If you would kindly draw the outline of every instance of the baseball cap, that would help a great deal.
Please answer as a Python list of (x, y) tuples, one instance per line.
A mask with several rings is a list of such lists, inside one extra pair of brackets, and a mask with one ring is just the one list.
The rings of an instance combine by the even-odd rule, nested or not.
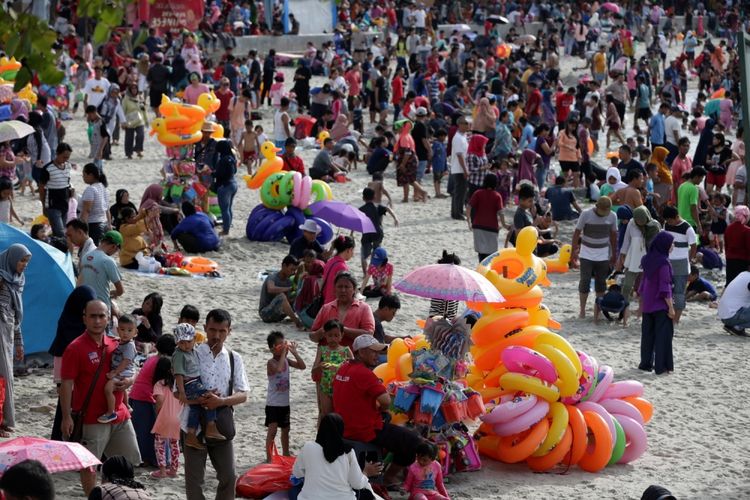
[(426, 108), (424, 107), (418, 107), (416, 110), (416, 116), (420, 116), (419, 117), (428, 115), (428, 112)]
[(363, 349), (371, 349), (377, 351), (381, 351), (387, 348), (386, 344), (379, 343), (372, 335), (364, 334), (359, 336), (354, 340), (353, 345), (353, 350), (356, 351)]
[(375, 266), (377, 267), (381, 265), (387, 260), (388, 256), (386, 249), (382, 247), (377, 247), (373, 252), (371, 259), (371, 265)]
[(122, 246), (123, 242), (123, 238), (120, 232), (114, 230), (110, 230), (105, 233), (102, 238), (102, 241), (114, 244), (118, 246), (118, 248)]
[(191, 324), (187, 323), (181, 323), (176, 326), (173, 331), (177, 342), (184, 341), (188, 341), (192, 340), (195, 336), (195, 328)]

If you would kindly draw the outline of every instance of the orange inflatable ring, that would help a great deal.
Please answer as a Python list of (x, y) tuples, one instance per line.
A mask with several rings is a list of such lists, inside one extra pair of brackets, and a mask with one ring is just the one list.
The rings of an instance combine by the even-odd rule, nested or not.
[(571, 445), (570, 451), (566, 453), (562, 461), (564, 465), (569, 466), (576, 465), (581, 459), (586, 451), (588, 443), (587, 438), (587, 434), (588, 430), (586, 424), (583, 413), (579, 409), (572, 405), (566, 405), (569, 417), (569, 428), (571, 429), (573, 439)]
[(474, 389), (481, 395), (484, 403), (488, 403), (494, 400), (497, 400), (503, 396), (506, 395), (515, 393), (517, 391), (511, 390), (507, 390), (497, 387), (491, 387), (487, 388)]
[(532, 455), (544, 440), (549, 430), (549, 421), (545, 418), (536, 424), (529, 430), (522, 433), (500, 439), (497, 449), (497, 453), (499, 460), (505, 463), (517, 463), (525, 460)]
[(536, 472), (543, 472), (552, 468), (557, 464), (562, 462), (564, 457), (568, 453), (572, 446), (573, 438), (573, 433), (569, 425), (565, 430), (562, 440), (550, 451), (545, 455), (538, 457), (531, 456), (526, 461), (529, 468)]
[(594, 441), (593, 445), (589, 444), (584, 455), (578, 463), (579, 467), (588, 472), (597, 472), (607, 465), (612, 454), (612, 436), (608, 426), (603, 417), (592, 411), (585, 411), (583, 414), (587, 426), (593, 435)]
[(508, 333), (521, 328), (527, 325), (530, 318), (528, 312), (521, 310), (502, 310), (483, 315), (477, 322), (472, 329), (471, 336), (472, 342), (477, 346), (489, 345), (495, 341), (503, 338)]
[(653, 406), (650, 402), (645, 399), (641, 397), (627, 397), (622, 400), (635, 406), (643, 417), (644, 423), (648, 423), (651, 419), (653, 415)]
[(500, 437), (495, 435), (487, 435), (480, 438), (477, 442), (478, 449), (481, 454), (492, 459), (497, 461), (501, 461), (500, 456), (498, 449), (500, 445)]
[(474, 346), (470, 349), (471, 353), (474, 358), (476, 367), (482, 370), (489, 371), (494, 369), (500, 362), (500, 356), (503, 350), (508, 347), (514, 345), (518, 345), (531, 348), (540, 334), (546, 332), (550, 332), (546, 328), (539, 326), (529, 326), (524, 328), (519, 332), (508, 332), (505, 337), (491, 345), (479, 347)]
[(183, 260), (182, 268), (196, 274), (203, 274), (216, 271), (218, 268), (218, 264), (213, 260), (202, 257), (188, 257)]
[(500, 377), (506, 373), (508, 373), (508, 369), (504, 364), (500, 364), (491, 371), (484, 377), (483, 382), (486, 387), (493, 387), (498, 386)]

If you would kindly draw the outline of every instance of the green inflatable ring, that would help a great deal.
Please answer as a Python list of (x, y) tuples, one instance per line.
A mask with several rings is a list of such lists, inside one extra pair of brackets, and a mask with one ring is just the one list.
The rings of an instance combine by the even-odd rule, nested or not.
[(278, 172), (270, 175), (263, 183), (260, 190), (260, 195), (263, 205), (268, 208), (274, 210), (282, 210), (286, 205), (286, 203), (282, 203), (279, 194), (280, 183), (286, 174)]
[(615, 426), (616, 430), (616, 441), (612, 453), (611, 457), (607, 465), (612, 465), (616, 463), (621, 459), (625, 452), (626, 448), (626, 436), (624, 430), (621, 425), (616, 418), (610, 416)]
[(279, 183), (279, 193), (278, 197), (279, 201), (284, 203), (285, 206), (291, 205), (293, 196), (293, 181), (294, 177), (293, 172), (285, 172), (282, 179)]

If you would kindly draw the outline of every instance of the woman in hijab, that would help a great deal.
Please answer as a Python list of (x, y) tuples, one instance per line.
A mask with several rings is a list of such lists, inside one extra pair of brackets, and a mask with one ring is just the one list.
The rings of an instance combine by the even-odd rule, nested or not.
[(4, 415), (0, 427), (0, 437), (8, 438), (15, 423), (13, 380), (13, 371), (14, 353), (16, 361), (22, 361), (24, 356), (23, 341), (21, 326), (23, 319), (23, 304), (22, 297), (25, 281), (24, 272), (31, 258), (31, 252), (23, 244), (12, 244), (4, 251), (0, 253), (0, 354), (0, 377), (5, 378), (5, 399), (2, 410)]
[(416, 180), (418, 162), (416, 154), (416, 145), (411, 135), (412, 123), (409, 119), (404, 119), (393, 125), (400, 126), (398, 139), (394, 151), (396, 159), (397, 170), (396, 173), (397, 185), (402, 187), (404, 196), (402, 202), (407, 203), (409, 199), (409, 186), (412, 186), (414, 190), (413, 201), (427, 201), (427, 193)]
[(237, 161), (230, 141), (224, 140), (218, 142), (216, 146), (217, 161), (213, 176), (222, 217), (222, 230), (221, 235), (228, 235), (232, 224), (233, 215), (232, 204), (238, 189), (238, 185), (235, 176), (237, 169)]
[(490, 138), (494, 139), (495, 121), (496, 123), (497, 118), (493, 110), (487, 97), (482, 97), (479, 101), (473, 123), (473, 134), (481, 134), (490, 140)]
[(118, 230), (123, 222), (121, 214), (122, 209), (127, 207), (131, 208), (136, 212), (138, 211), (135, 205), (129, 200), (129, 192), (125, 189), (120, 189), (116, 191), (116, 202), (109, 208), (113, 229)]
[[(56, 335), (48, 351), (53, 357), (53, 375), (54, 381), (58, 388), (62, 381), (61, 373), (62, 355), (69, 344), (84, 332), (86, 328), (83, 322), (83, 312), (87, 303), (96, 298), (94, 290), (90, 286), (83, 285), (74, 289), (68, 297), (58, 321)], [(61, 441), (63, 437), (60, 428), (62, 417), (58, 398), (57, 406), (50, 439)]]
[(171, 231), (181, 219), (181, 214), (180, 209), (166, 201), (163, 196), (163, 187), (159, 184), (151, 184), (144, 192), (142, 196), (138, 211), (143, 210), (147, 210), (146, 222), (147, 228), (151, 236), (150, 248), (155, 248), (161, 244), (165, 231)]
[(348, 118), (346, 114), (340, 113), (337, 117), (332, 128), (331, 127), (330, 136), (334, 141), (338, 141), (350, 135)]
[[(607, 171), (607, 182), (600, 187), (600, 196), (610, 196), (618, 190), (628, 187), (626, 183), (622, 182), (620, 172), (617, 167), (610, 167)], [(612, 210), (616, 212), (619, 207), (613, 205)]]
[(354, 490), (370, 489), (368, 476), (380, 474), (383, 465), (369, 462), (361, 469), (355, 452), (343, 439), (344, 425), (343, 419), (339, 414), (330, 413), (322, 418), (315, 441), (309, 441), (303, 445), (294, 463), (292, 473), (295, 477), (306, 479), (297, 498), (301, 500), (310, 499), (329, 498), (333, 499), (356, 498)]
[(727, 228), (724, 235), (726, 262), (726, 286), (738, 275), (742, 272), (747, 270), (750, 265), (750, 255), (747, 250), (750, 248), (750, 227), (747, 226), (750, 219), (750, 209), (745, 205), (737, 205), (734, 209), (734, 221)]
[(151, 498), (145, 490), (145, 486), (141, 483), (135, 480), (134, 467), (124, 456), (114, 456), (108, 458), (102, 465), (101, 469), (102, 473), (102, 484), (94, 488), (90, 493), (88, 499), (93, 500), (119, 499), (138, 500), (148, 500)]
[(700, 166), (705, 166), (708, 158), (709, 152), (713, 144), (713, 136), (714, 134), (713, 130), (716, 125), (716, 122), (713, 118), (709, 118), (706, 122), (703, 130), (700, 135), (699, 140), (694, 153), (692, 164), (693, 167)]
[(657, 166), (658, 180), (654, 185), (654, 192), (659, 195), (658, 201), (658, 205), (666, 203), (670, 200), (672, 194), (673, 186), (672, 174), (669, 165), (667, 165), (665, 160), (669, 153), (669, 152), (665, 147), (657, 146), (654, 150), (649, 161)]
[[(660, 223), (653, 219), (647, 207), (643, 205), (632, 210), (632, 217), (626, 228), (620, 249), (620, 253), (616, 268), (618, 272), (624, 269), (625, 275), (622, 286), (622, 293), (626, 300), (630, 302), (632, 291), (642, 273), (641, 260), (650, 244), (661, 229)], [(626, 325), (627, 317), (627, 308), (624, 319)], [(629, 207), (623, 206), (618, 211), (622, 210)]]
[(673, 362), (672, 343), (675, 312), (672, 296), (672, 269), (669, 258), (674, 238), (669, 232), (661, 231), (654, 238), (646, 254), (641, 261), (643, 276), (640, 287), (642, 319), (641, 360), (638, 368), (649, 372), (653, 369), (657, 375), (673, 372)]
[(515, 183), (526, 180), (537, 186), (537, 179), (535, 173), (535, 168), (542, 168), (543, 164), (541, 156), (533, 150), (529, 149), (525, 149), (522, 153), (519, 160), (518, 174)]

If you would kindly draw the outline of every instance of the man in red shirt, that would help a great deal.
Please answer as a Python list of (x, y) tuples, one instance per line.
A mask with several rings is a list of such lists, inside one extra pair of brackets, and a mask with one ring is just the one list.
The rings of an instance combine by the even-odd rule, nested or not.
[[(123, 400), (124, 390), (132, 384), (132, 378), (115, 383), (115, 391), (117, 421), (106, 424), (97, 423), (97, 417), (107, 412), (107, 405), (104, 388), (107, 381), (106, 373), (110, 371), (112, 354), (118, 345), (118, 341), (105, 335), (105, 330), (109, 320), (109, 309), (103, 301), (94, 300), (87, 303), (84, 312), (85, 332), (68, 345), (63, 355), (61, 372), (62, 382), (60, 393), (62, 420), (61, 430), (64, 437), (70, 436), (73, 430), (72, 411), (81, 411), (90, 386), (95, 383), (84, 417), (82, 444), (97, 457), (122, 455), (134, 464), (140, 464), (141, 459), (129, 411)], [(96, 472), (85, 469), (80, 471), (82, 488), (87, 496), (96, 485)], [(95, 382), (94, 378), (100, 363), (103, 363)]]
[(571, 87), (566, 92), (562, 92), (561, 87), (556, 94), (555, 102), (556, 116), (558, 126), (561, 130), (565, 127), (570, 111), (575, 99), (575, 88)]
[(290, 137), (285, 140), (285, 152), (281, 155), (283, 162), (282, 170), (287, 171), (295, 171), (305, 175), (305, 169), (303, 159), (296, 155), (296, 147), (297, 143), (295, 139)]
[(535, 82), (528, 82), (529, 92), (525, 109), (525, 113), (529, 122), (536, 126), (541, 122), (541, 111), (542, 95)]
[(220, 105), (214, 114), (218, 123), (221, 124), (225, 132), (230, 131), (230, 104), (234, 96), (234, 94), (230, 88), (230, 80), (226, 77), (222, 77), (219, 88), (215, 92), (216, 97), (220, 100)]
[(381, 414), (390, 406), (391, 399), (382, 382), (372, 371), (379, 363), (379, 355), (387, 346), (378, 342), (372, 335), (360, 335), (354, 341), (352, 348), (355, 357), (342, 365), (336, 374), (333, 384), (333, 399), (334, 411), (344, 419), (344, 438), (355, 441), (372, 443), (394, 454), (393, 462), (384, 479), (386, 485), (392, 484), (403, 467), (407, 467), (415, 461), (415, 450), (421, 439), (417, 434), (406, 428), (383, 422)]

